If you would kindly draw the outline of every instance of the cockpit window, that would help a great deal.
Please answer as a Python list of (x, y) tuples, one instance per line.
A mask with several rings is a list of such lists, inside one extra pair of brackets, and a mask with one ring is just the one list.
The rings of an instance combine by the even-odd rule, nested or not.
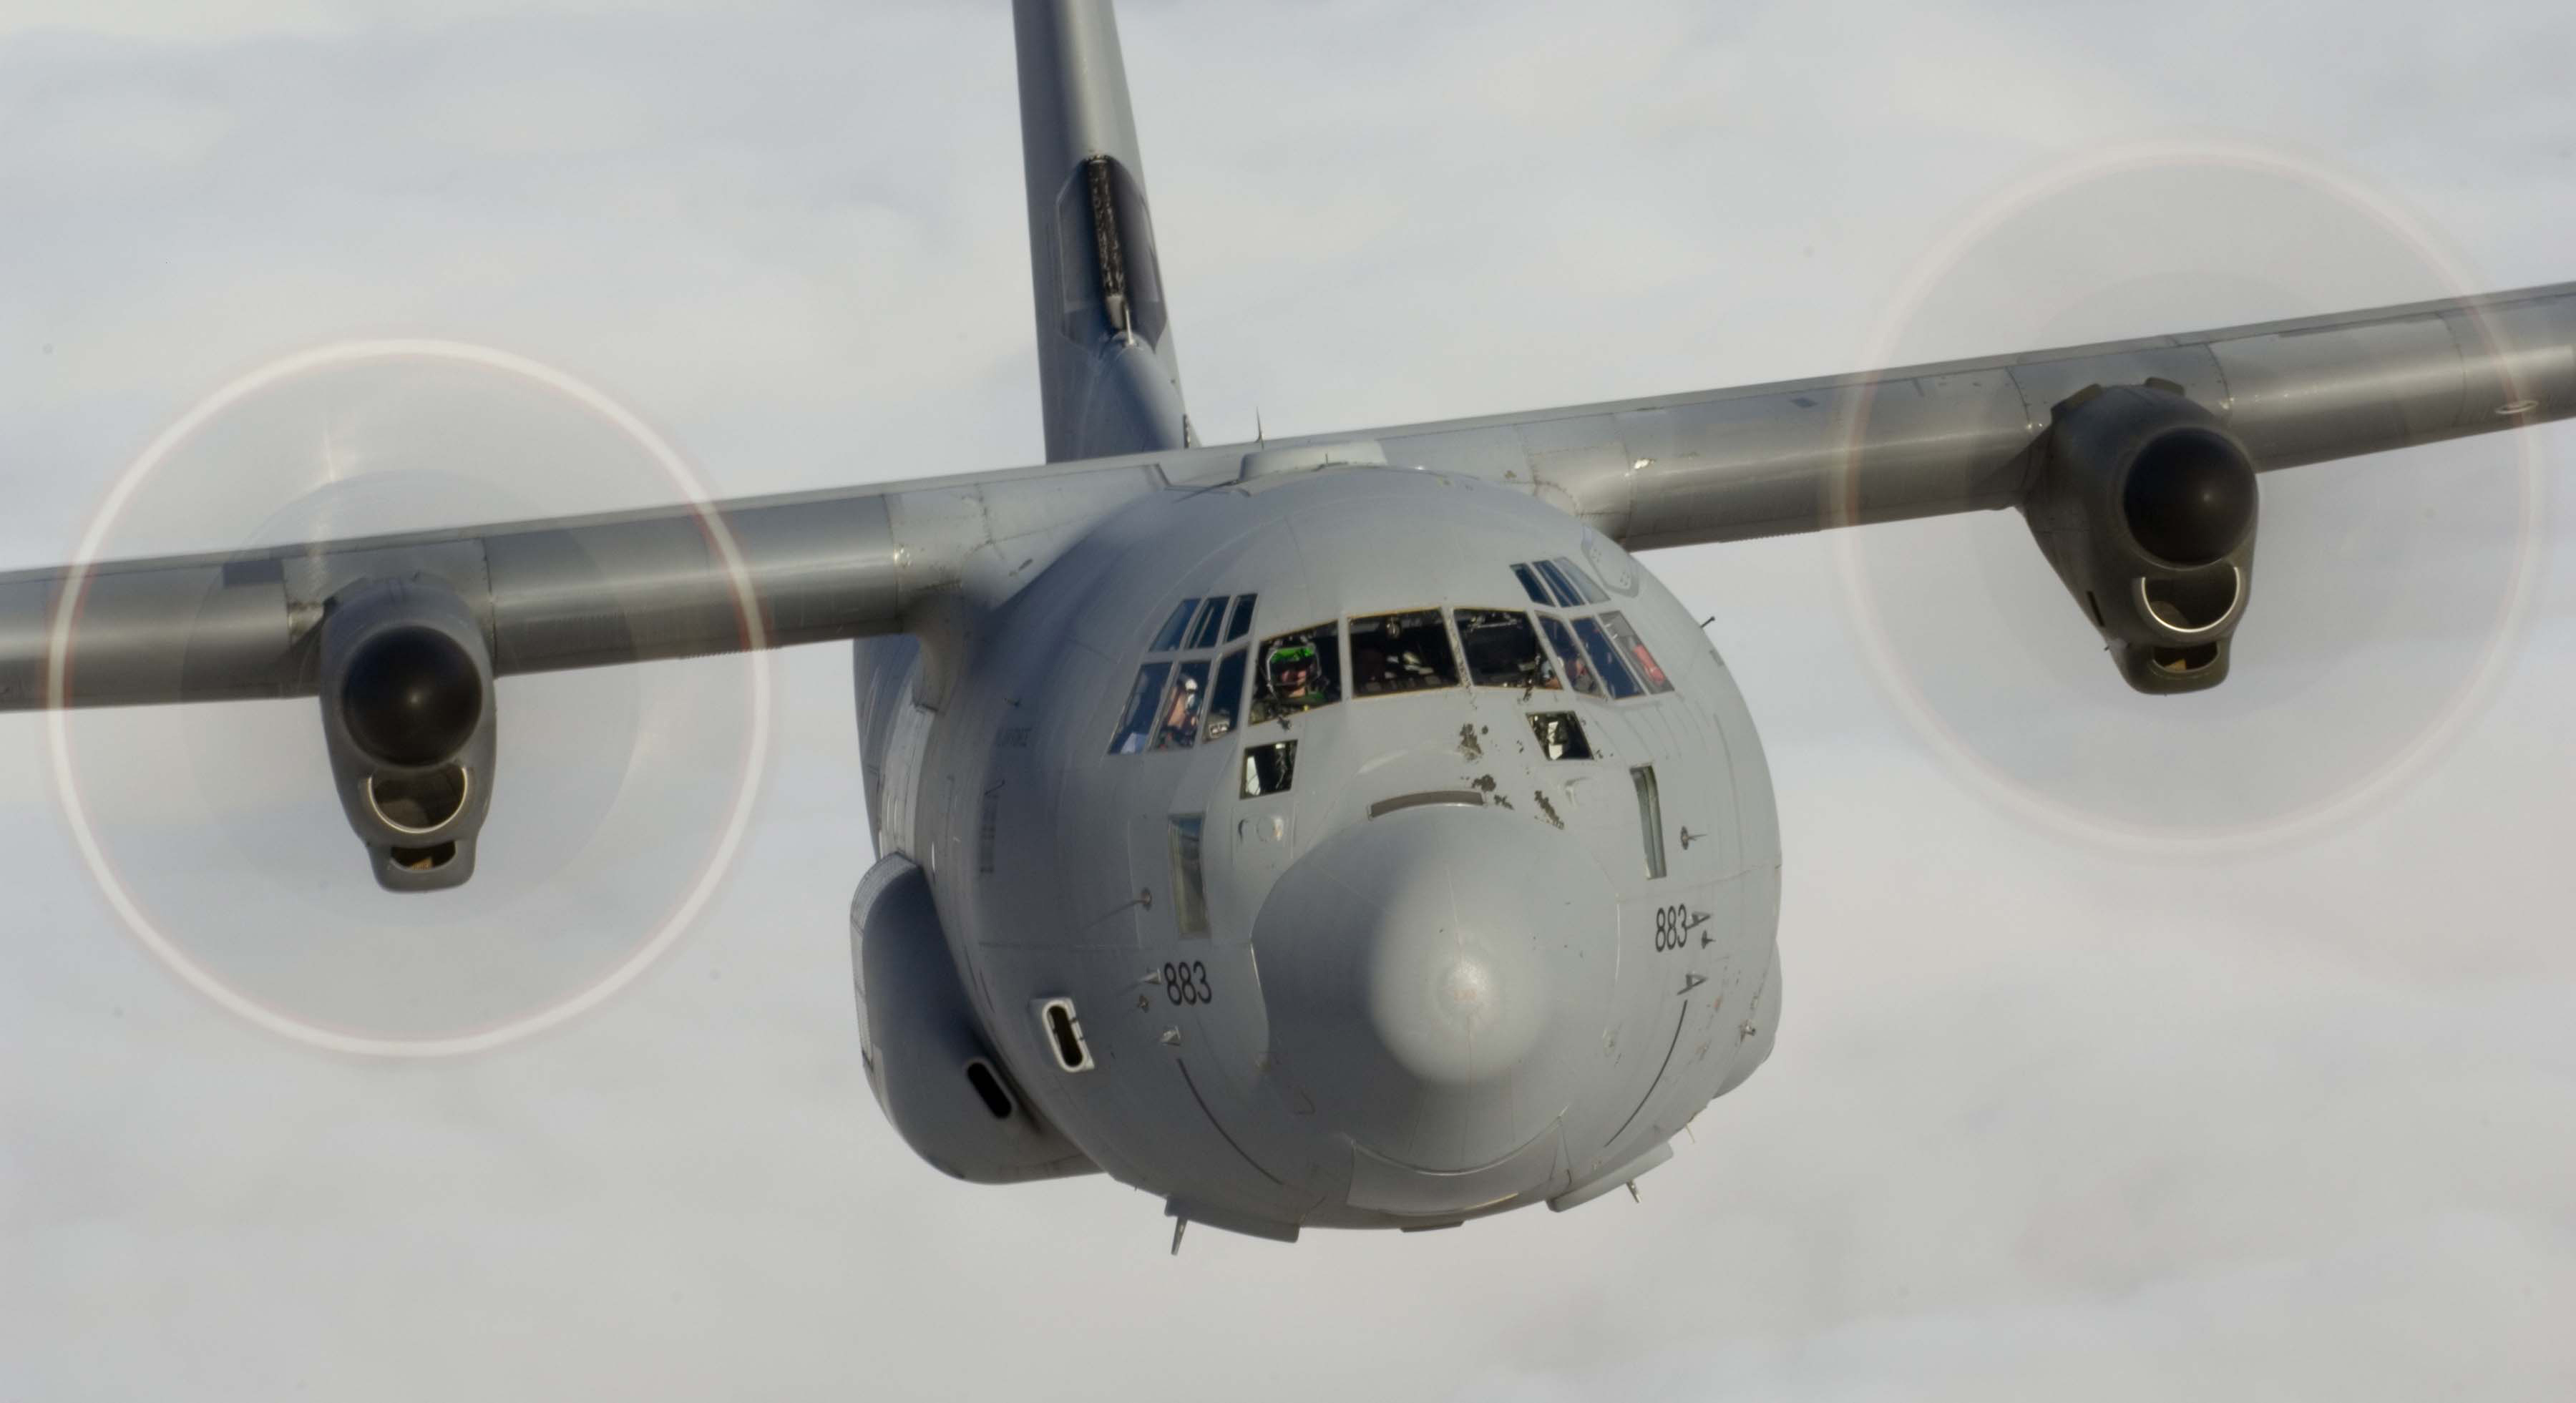
[(1604, 611), (1598, 616), (1601, 624), (1649, 691), (1656, 694), (1673, 692), (1673, 686), (1641, 638), (1620, 611)]
[(1203, 739), (1213, 741), (1234, 729), (1242, 695), (1246, 669), (1247, 653), (1240, 648), (1226, 655), (1218, 665), (1214, 689), (1203, 725)]
[(1585, 601), (1583, 596), (1565, 573), (1552, 561), (1533, 562), (1533, 566), (1547, 584), (1558, 605), (1569, 608), (1580, 607)]
[(1453, 611), (1470, 679), (1478, 686), (1557, 689), (1560, 685), (1546, 657), (1528, 614), (1517, 611), (1463, 608)]
[(1608, 596), (1594, 580), (1582, 568), (1566, 557), (1556, 557), (1553, 563), (1573, 584), (1587, 604), (1599, 604), (1608, 602)]
[(1510, 568), (1531, 602), (1543, 606), (1550, 605), (1553, 601), (1533, 570), (1527, 564), (1515, 564)]
[(1419, 610), (1353, 619), (1351, 626), (1353, 695), (1366, 697), (1455, 686), (1458, 682), (1458, 669), (1446, 627), (1438, 610)]
[(1571, 624), (1614, 698), (1623, 700), (1642, 695), (1644, 690), (1631, 674), (1598, 621), (1589, 617), (1572, 619)]
[(1140, 667), (1122, 714), (1122, 721), (1108, 749), (1109, 754), (1131, 754), (1143, 750), (1153, 727), (1165, 680), (1171, 669), (1170, 662), (1152, 662)]
[(1165, 652), (1179, 647), (1201, 602), (1197, 597), (1180, 601), (1153, 640), (1147, 652)]
[(1215, 647), (1226, 616), (1227, 598), (1221, 596), (1208, 599), (1200, 609), (1187, 645), (1191, 650)]
[(1338, 623), (1328, 622), (1275, 636), (1262, 642), (1254, 655), (1259, 659), (1250, 718), (1256, 724), (1336, 702), (1341, 698)]
[(1539, 615), (1539, 621), (1549, 645), (1556, 654), (1568, 683), (1578, 693), (1595, 697), (1604, 696), (1602, 685), (1591, 663), (1587, 661), (1580, 647), (1563, 621), (1551, 615)]
[(1152, 746), (1157, 750), (1189, 748), (1198, 739), (1211, 665), (1208, 660), (1200, 659), (1181, 663), (1170, 693), (1162, 709), (1162, 719)]
[(1231, 618), (1225, 632), (1223, 642), (1231, 643), (1245, 637), (1249, 632), (1257, 599), (1257, 593), (1246, 593), (1235, 598)]

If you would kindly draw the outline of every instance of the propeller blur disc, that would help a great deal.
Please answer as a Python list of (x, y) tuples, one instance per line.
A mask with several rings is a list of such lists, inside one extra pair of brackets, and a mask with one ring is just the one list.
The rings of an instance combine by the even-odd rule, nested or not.
[[(2364, 813), (2419, 767), (2476, 709), (2523, 630), (2541, 525), (2540, 476), (2531, 435), (2502, 434), (2262, 475), (2254, 575), (2228, 681), (2207, 692), (2164, 698), (2131, 692), (2012, 510), (1837, 533), (1844, 599), (1875, 674), (1919, 736), (1983, 793), (2030, 820), (2089, 842), (2148, 851), (2212, 853), (2295, 839)], [(2105, 150), (2040, 173), (1981, 202), (1905, 281), (1864, 364), (1904, 365), (2017, 346), (2076, 345), (2484, 291), (2404, 209), (2356, 181), (2298, 158), (2232, 145), (2179, 143)], [(2212, 485), (2176, 484), (2204, 499), (2206, 527), (2165, 544), (2196, 554), (2247, 508)]]
[[(454, 891), (404, 896), (380, 891), (338, 809), (315, 699), (51, 713), (58, 789), (86, 862), (125, 924), (177, 973), (226, 1008), (277, 1033), (336, 1050), (399, 1056), (451, 1055), (497, 1046), (596, 1007), (676, 941), (722, 877), (745, 827), (769, 738), (768, 668), (758, 654), (500, 679), (495, 691), (498, 751), (475, 879)], [(633, 413), (571, 377), (509, 354), (439, 342), (374, 342), (327, 348), (287, 359), (228, 385), (164, 433), (118, 483), (80, 550), (79, 561), (230, 546), (271, 545), (707, 498), (685, 461)], [(429, 657), (385, 705), (372, 747), (397, 760), (463, 723), (458, 680)]]

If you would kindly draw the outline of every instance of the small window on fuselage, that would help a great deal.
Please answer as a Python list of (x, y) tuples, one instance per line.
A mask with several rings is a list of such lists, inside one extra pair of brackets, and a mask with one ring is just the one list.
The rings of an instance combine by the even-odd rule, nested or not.
[(1539, 615), (1539, 621), (1548, 643), (1557, 656), (1558, 662), (1568, 683), (1576, 692), (1593, 697), (1603, 697), (1603, 688), (1594, 668), (1587, 660), (1564, 621), (1549, 615)]
[(1534, 571), (1526, 564), (1513, 564), (1511, 570), (1530, 601), (1536, 605), (1547, 606), (1554, 602)]
[(1556, 689), (1560, 687), (1528, 615), (1519, 611), (1463, 608), (1453, 611), (1470, 681), (1479, 686)]
[(1447, 629), (1439, 610), (1427, 609), (1356, 618), (1351, 623), (1352, 679), (1354, 696), (1368, 697), (1456, 686), (1459, 673)]
[(1270, 744), (1248, 747), (1242, 754), (1242, 771), (1239, 798), (1253, 798), (1284, 792), (1292, 788), (1298, 741), (1288, 740)]
[(1251, 709), (1251, 721), (1261, 723), (1341, 700), (1339, 624), (1328, 622), (1278, 635), (1263, 641), (1255, 653), (1258, 663)]
[(1549, 760), (1588, 760), (1595, 757), (1577, 716), (1570, 712), (1530, 713), (1528, 719), (1543, 756)]
[(1229, 644), (1241, 639), (1249, 633), (1258, 594), (1246, 593), (1235, 598), (1230, 619), (1225, 631), (1223, 641)]

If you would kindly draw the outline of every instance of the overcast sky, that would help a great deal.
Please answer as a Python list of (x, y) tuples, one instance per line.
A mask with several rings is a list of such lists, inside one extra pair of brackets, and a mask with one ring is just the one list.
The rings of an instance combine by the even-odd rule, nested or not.
[[(2576, 801), (2576, 536), (2564, 523), (2576, 434), (2560, 428), (2268, 478), (2258, 584), (2228, 686), (2204, 698), (2135, 698), (2008, 514), (1653, 556), (1742, 678), (1780, 789), (1787, 1010), (1776, 1057), (1639, 1188), (1565, 1216), (1526, 1211), (1430, 1237), (1317, 1233), (1292, 1249), (1201, 1231), (1173, 1261), (1158, 1203), (1097, 1177), (1012, 1190), (957, 1185), (912, 1159), (865, 1093), (850, 1002), (845, 905), (869, 861), (844, 649), (780, 655), (750, 824), (706, 907), (641, 979), (546, 1033), (467, 1058), (385, 1059), (313, 1041), (432, 1038), (544, 1015), (640, 949), (719, 854), (756, 707), (739, 659), (504, 683), (505, 773), (472, 888), (416, 903), (379, 896), (338, 818), (309, 701), (76, 717), (68, 749), (107, 870), (199, 975), (268, 1012), (264, 1027), (198, 990), (125, 928), (76, 848), (38, 718), (0, 720), (0, 1398), (1415, 1397), (2569, 1397), (2576, 1382), (2576, 962), (2567, 913)], [(1136, 4), (1121, 14), (1186, 389), (1208, 439), (1362, 426), (2088, 340), (2576, 278), (2576, 13), (2566, 6), (1598, 4)], [(1008, 19), (1000, 4), (464, 3), (401, 11), (353, 0), (7, 0), (0, 46), (0, 570), (66, 558), (143, 445), (205, 395), (281, 356), (352, 337), (449, 337), (554, 365), (636, 409), (722, 494), (1011, 465), (1039, 456)], [(249, 400), (179, 447), (104, 538), (115, 554), (670, 498), (669, 479), (563, 399), (486, 370), (409, 365), (321, 373)]]

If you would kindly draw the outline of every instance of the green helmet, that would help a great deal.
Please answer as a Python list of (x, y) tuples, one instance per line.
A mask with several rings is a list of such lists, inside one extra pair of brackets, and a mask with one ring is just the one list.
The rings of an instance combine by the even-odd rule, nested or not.
[(1279, 685), (1281, 671), (1286, 668), (1301, 666), (1311, 668), (1316, 665), (1319, 655), (1312, 643), (1303, 640), (1276, 645), (1271, 651), (1265, 665), (1265, 678), (1275, 688)]

